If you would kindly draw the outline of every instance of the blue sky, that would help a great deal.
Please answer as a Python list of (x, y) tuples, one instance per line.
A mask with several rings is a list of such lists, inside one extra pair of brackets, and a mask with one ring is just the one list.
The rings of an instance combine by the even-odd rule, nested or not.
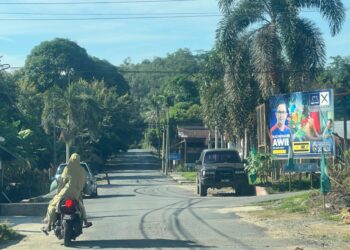
[[(120, 65), (129, 56), (134, 64), (140, 62), (144, 59), (151, 59), (155, 57), (163, 57), (181, 48), (189, 48), (192, 52), (209, 50), (214, 46), (215, 34), (220, 17), (216, 0), (106, 0), (110, 2), (120, 2), (112, 4), (96, 4), (103, 0), (78, 0), (74, 1), (62, 0), (2, 0), (0, 4), (0, 48), (1, 62), (20, 67), (24, 65), (25, 59), (30, 52), (32, 48), (44, 41), (53, 39), (57, 37), (66, 38), (76, 42), (92, 56), (107, 60), (116, 65)], [(317, 12), (303, 12), (303, 15), (313, 20), (320, 27), (325, 39), (327, 50), (327, 57), (339, 55), (350, 56), (350, 22), (348, 16), (340, 34), (332, 39), (327, 24)], [(89, 13), (99, 14), (94, 17), (112, 17), (105, 14), (119, 14), (113, 17), (122, 17), (127, 19), (70, 21), (58, 20), (52, 21), (15, 20), (9, 21), (3, 19), (80, 18), (87, 18), (92, 17), (87, 15), (79, 16), (75, 14), (87, 14)], [(151, 18), (149, 17), (192, 15), (214, 15), (202, 17), (163, 18)], [(62, 2), (95, 2), (95, 4), (32, 4)], [(344, 0), (344, 5), (350, 8), (350, 0)], [(12, 3), (32, 3), (17, 5)], [(134, 18), (143, 16), (148, 18)], [(53, 16), (44, 14), (57, 14)]]

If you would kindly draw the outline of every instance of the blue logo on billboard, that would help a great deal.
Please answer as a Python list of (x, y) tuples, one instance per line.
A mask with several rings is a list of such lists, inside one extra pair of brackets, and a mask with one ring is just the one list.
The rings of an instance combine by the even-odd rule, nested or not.
[(318, 93), (313, 93), (315, 94), (310, 94), (309, 99), (310, 97), (310, 105), (320, 105), (320, 94)]

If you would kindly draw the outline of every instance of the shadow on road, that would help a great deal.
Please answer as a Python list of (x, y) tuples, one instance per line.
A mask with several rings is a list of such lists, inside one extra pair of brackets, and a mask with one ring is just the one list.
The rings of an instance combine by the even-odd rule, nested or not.
[(114, 215), (112, 216), (88, 216), (88, 219), (90, 219), (94, 221), (96, 219), (112, 218), (122, 217), (126, 217), (131, 215)]
[(109, 179), (112, 180), (144, 180), (142, 179), (147, 180), (160, 179), (164, 179), (165, 177), (161, 175), (129, 175), (131, 176), (125, 175), (122, 175), (118, 176), (110, 176)]
[(102, 240), (82, 241), (72, 242), (72, 247), (77, 248), (115, 248), (113, 249), (120, 248), (138, 248), (142, 249), (149, 248), (191, 248), (195, 247), (206, 248), (214, 248), (211, 246), (204, 246), (196, 243), (192, 241), (182, 240), (158, 239), (127, 239), (123, 240)]
[[(109, 198), (124, 197), (128, 197), (137, 196), (134, 194), (119, 194), (115, 195), (100, 195), (97, 197), (93, 197), (95, 198), (91, 197), (87, 198), (88, 199), (96, 199)], [(85, 197), (84, 199), (86, 199)]]
[(225, 192), (227, 193), (221, 192), (217, 192), (219, 193), (213, 193), (212, 196), (223, 197), (230, 197), (239, 196), (233, 192)]

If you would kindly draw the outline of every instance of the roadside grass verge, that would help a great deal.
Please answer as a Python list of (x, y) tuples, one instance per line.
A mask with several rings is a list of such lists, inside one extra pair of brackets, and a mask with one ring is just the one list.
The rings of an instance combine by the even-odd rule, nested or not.
[(197, 172), (178, 172), (176, 173), (187, 179), (192, 181), (196, 181), (196, 178)]
[(310, 196), (310, 192), (305, 192), (305, 193), (290, 197), (279, 200), (275, 200), (261, 203), (266, 208), (274, 210), (278, 212), (285, 212), (292, 213), (296, 212), (303, 213), (308, 213), (310, 208), (309, 203)]
[(8, 225), (9, 224), (4, 223), (0, 223), (0, 244), (2, 244), (10, 240), (17, 240), (21, 238), (22, 236), (19, 234)]
[[(277, 214), (289, 214), (296, 213), (303, 214), (307, 216), (315, 216), (329, 221), (340, 222), (342, 221), (342, 216), (338, 210), (334, 210), (330, 208), (326, 208), (324, 211), (323, 202), (323, 198), (319, 191), (314, 189), (294, 196), (282, 199), (264, 202), (256, 203), (265, 209), (259, 214), (267, 217), (274, 216)], [(326, 206), (330, 206), (329, 205), (326, 200)]]

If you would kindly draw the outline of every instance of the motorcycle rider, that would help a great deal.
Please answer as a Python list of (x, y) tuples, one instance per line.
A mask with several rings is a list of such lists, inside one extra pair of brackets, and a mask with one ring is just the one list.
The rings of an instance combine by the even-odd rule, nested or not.
[(47, 236), (49, 231), (51, 231), (51, 224), (55, 221), (56, 209), (57, 205), (62, 198), (69, 198), (77, 200), (81, 211), (84, 224), (84, 227), (88, 227), (92, 226), (92, 223), (87, 221), (85, 208), (83, 204), (81, 194), (85, 184), (86, 177), (86, 173), (84, 168), (80, 164), (80, 157), (77, 153), (73, 153), (70, 158), (67, 165), (64, 170), (61, 176), (61, 187), (62, 187), (49, 203), (45, 220), (48, 223), (41, 229)]

